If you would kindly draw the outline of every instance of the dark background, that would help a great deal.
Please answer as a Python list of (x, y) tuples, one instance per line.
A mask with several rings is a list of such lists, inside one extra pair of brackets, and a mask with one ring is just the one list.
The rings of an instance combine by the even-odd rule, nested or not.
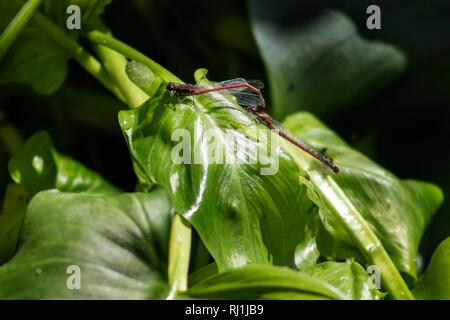
[[(410, 178), (432, 182), (440, 186), (447, 196), (450, 191), (450, 1), (425, 0), (421, 1), (336, 1), (314, 1), (315, 5), (337, 9), (350, 17), (365, 38), (385, 41), (402, 50), (408, 60), (407, 70), (393, 83), (373, 97), (320, 118), (352, 145), (401, 178)], [(104, 20), (117, 38), (138, 49), (188, 83), (193, 81), (193, 72), (202, 66), (209, 70), (209, 79), (218, 81), (235, 77), (256, 78), (268, 82), (265, 68), (253, 37), (247, 4), (241, 0), (190, 1), (160, 0), (138, 0), (130, 1), (116, 0), (105, 10)], [(75, 158), (127, 191), (133, 191), (136, 182), (127, 148), (117, 121), (117, 110), (126, 108), (75, 63), (71, 61), (69, 76), (62, 88), (51, 96), (39, 96), (26, 86), (10, 85), (0, 87), (0, 194), (4, 194), (6, 184), (10, 181), (7, 169), (7, 161), (15, 150), (14, 143), (4, 137), (16, 136), (24, 140), (38, 130), (44, 129), (49, 131), (58, 150)], [(428, 229), (421, 246), (421, 254), (426, 263), (439, 242), (450, 235), (450, 206), (446, 200)], [(382, 11), (382, 30), (369, 30), (365, 27), (367, 18), (366, 9), (369, 4), (378, 4)], [(270, 102), (269, 90), (265, 90), (266, 100)]]

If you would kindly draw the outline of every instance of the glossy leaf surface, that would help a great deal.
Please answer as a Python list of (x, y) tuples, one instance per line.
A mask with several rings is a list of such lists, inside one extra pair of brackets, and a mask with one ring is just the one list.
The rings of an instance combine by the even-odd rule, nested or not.
[(352, 261), (348, 261), (346, 262), (324, 262), (313, 267), (310, 274), (314, 277), (321, 279), (337, 288), (347, 299), (356, 300), (378, 300), (385, 296), (379, 291), (378, 291), (374, 283), (364, 268), (356, 262)]
[(325, 300), (346, 299), (336, 288), (317, 278), (314, 278), (305, 273), (295, 271), (285, 268), (267, 265), (261, 266), (248, 266), (213, 276), (201, 282), (190, 288), (187, 292), (189, 296), (197, 298), (222, 299), (246, 299), (295, 300)]
[[(237, 106), (232, 97), (220, 92), (208, 96), (182, 97), (171, 96), (163, 84), (150, 101), (138, 109), (120, 112), (119, 119), (135, 165), (137, 175), (142, 183), (161, 185), (172, 191), (176, 211), (190, 221), (215, 259), (221, 271), (249, 264), (260, 264), (271, 263), (295, 266), (294, 256), (298, 245), (314, 236), (318, 214), (317, 194), (307, 180), (298, 176), (303, 175), (293, 160), (277, 143), (277, 135), (270, 135), (270, 131), (261, 127)], [(206, 82), (203, 69), (196, 73), (197, 79)], [(138, 85), (143, 82), (131, 78)], [(250, 150), (258, 150), (254, 154)]]

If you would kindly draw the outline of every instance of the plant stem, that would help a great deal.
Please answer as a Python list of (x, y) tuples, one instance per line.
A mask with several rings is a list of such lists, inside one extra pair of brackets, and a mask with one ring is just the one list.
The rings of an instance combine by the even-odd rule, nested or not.
[(182, 81), (175, 76), (160, 65), (149, 58), (140, 52), (124, 43), (106, 34), (99, 31), (90, 31), (87, 36), (90, 40), (99, 44), (107, 47), (119, 52), (130, 59), (140, 62), (146, 65), (158, 76), (165, 82), (173, 82), (182, 83)]
[[(313, 169), (308, 172), (311, 181), (325, 204), (325, 207), (329, 210), (345, 229), (365, 258), (367, 263), (374, 265), (379, 269), (383, 287), (393, 299), (404, 300), (414, 300), (413, 296), (393, 262), (380, 241), (361, 214), (352, 202), (330, 174), (320, 172)], [(293, 156), (300, 168), (306, 168), (310, 167), (312, 161), (311, 157), (306, 157), (301, 150), (288, 141), (284, 141), (282, 145), (294, 155), (299, 154), (299, 156)]]
[(91, 55), (73, 39), (66, 35), (67, 34), (51, 21), (42, 14), (38, 13), (33, 17), (33, 21), (51, 38), (64, 49), (69, 52), (74, 59), (87, 71), (92, 75), (108, 89), (123, 101), (125, 100), (119, 88), (114, 83), (109, 76), (107, 72), (100, 62), (96, 58)]
[[(92, 56), (79, 45), (76, 41), (71, 38), (54, 23), (46, 17), (37, 11), (32, 17), (32, 21), (39, 27), (56, 43), (65, 50), (87, 71), (92, 75), (108, 89), (116, 95), (120, 100), (124, 101), (124, 98), (121, 92), (111, 80), (108, 74), (101, 64), (96, 58)], [(25, 7), (28, 3), (24, 4), (22, 0), (11, 0), (18, 6)], [(17, 29), (17, 27), (13, 29), (16, 35), (16, 37), (21, 29)]]
[(125, 70), (127, 62), (126, 58), (119, 53), (107, 47), (97, 44), (96, 45), (96, 49), (98, 54), (111, 78), (116, 84), (120, 90), (130, 108), (134, 108), (139, 106), (143, 103), (150, 97), (146, 94), (129, 79), (127, 75)]
[(336, 183), (333, 178), (328, 175), (324, 178), (323, 174), (315, 173), (309, 173), (315, 185), (321, 185), (318, 189), (331, 211), (345, 228), (367, 260), (379, 269), (383, 286), (389, 293), (392, 298), (400, 300), (414, 300), (413, 296), (382, 244), (370, 227), (342, 190)]
[(172, 223), (169, 246), (169, 263), (168, 270), (169, 286), (171, 287), (169, 298), (174, 298), (178, 292), (186, 291), (188, 286), (188, 277), (190, 257), (192, 229), (183, 219), (180, 215), (176, 214), (173, 218)]
[(14, 41), (29, 21), (42, 2), (42, 0), (30, 0), (25, 3), (17, 14), (9, 24), (0, 36), (0, 62)]

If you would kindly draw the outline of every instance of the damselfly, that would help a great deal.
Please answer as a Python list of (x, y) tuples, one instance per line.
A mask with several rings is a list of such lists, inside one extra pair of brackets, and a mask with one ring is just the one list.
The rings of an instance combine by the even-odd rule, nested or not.
[(333, 172), (338, 173), (340, 169), (334, 164), (333, 159), (324, 155), (324, 152), (318, 152), (305, 144), (298, 141), (287, 134), (275, 126), (271, 117), (267, 114), (262, 112), (265, 107), (265, 102), (260, 90), (264, 87), (263, 83), (258, 80), (248, 81), (242, 78), (235, 78), (237, 79), (228, 80), (208, 85), (204, 87), (191, 84), (178, 84), (171, 82), (166, 86), (167, 90), (173, 92), (179, 96), (200, 95), (218, 91), (226, 91), (233, 95), (236, 99), (238, 104), (251, 114), (258, 122), (277, 134), (287, 140), (312, 156), (330, 168)]
[(169, 82), (166, 89), (180, 96), (195, 95), (201, 95), (212, 92), (221, 91), (226, 91), (236, 97), (238, 104), (244, 107), (256, 107), (259, 111), (265, 108), (265, 102), (260, 91), (264, 86), (262, 82), (258, 80), (250, 80), (248, 81), (242, 78), (238, 78), (211, 84), (198, 85), (188, 84), (178, 84), (171, 82)]

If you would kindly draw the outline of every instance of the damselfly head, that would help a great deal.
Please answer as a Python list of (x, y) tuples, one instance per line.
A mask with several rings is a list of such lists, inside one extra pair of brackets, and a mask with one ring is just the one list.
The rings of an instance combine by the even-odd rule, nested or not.
[(167, 90), (170, 91), (174, 91), (176, 86), (175, 83), (171, 82), (169, 82), (166, 87)]

